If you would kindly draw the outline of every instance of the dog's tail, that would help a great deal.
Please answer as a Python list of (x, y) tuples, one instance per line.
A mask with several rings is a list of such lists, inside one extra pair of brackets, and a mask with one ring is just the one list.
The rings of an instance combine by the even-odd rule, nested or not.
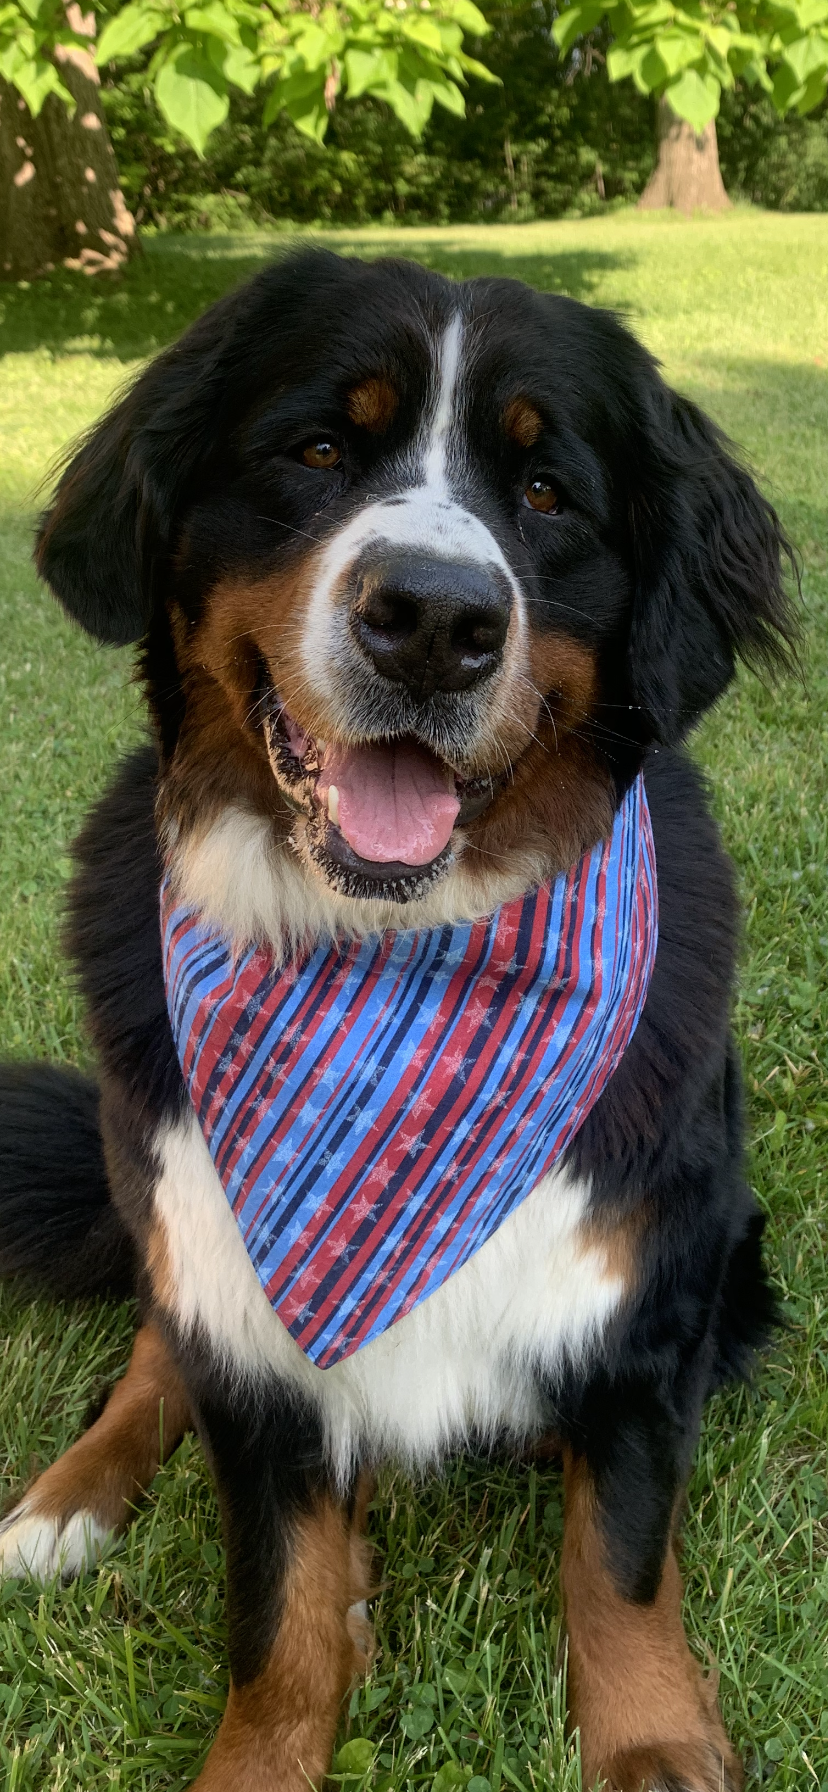
[(0, 1276), (19, 1278), (32, 1289), (63, 1298), (109, 1294), (120, 1298), (134, 1292), (136, 1275), (134, 1247), (110, 1198), (99, 1121), (99, 1094), (95, 1084), (75, 1071), (46, 1065), (0, 1065)]

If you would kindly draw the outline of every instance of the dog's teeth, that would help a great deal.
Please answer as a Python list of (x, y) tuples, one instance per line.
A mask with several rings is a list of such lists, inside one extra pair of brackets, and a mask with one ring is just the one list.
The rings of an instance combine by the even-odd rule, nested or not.
[(335, 826), (339, 826), (339, 793), (338, 789), (334, 784), (329, 787), (327, 798), (327, 812), (329, 821)]

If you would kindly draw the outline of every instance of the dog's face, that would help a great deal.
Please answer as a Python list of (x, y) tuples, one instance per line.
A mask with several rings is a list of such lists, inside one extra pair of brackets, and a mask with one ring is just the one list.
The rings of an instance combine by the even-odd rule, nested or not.
[[(591, 442), (588, 412), (576, 389), (580, 346), (565, 341), (550, 355), (543, 310), (531, 293), (452, 287), (378, 270), (354, 283), (350, 269), (327, 270), (319, 301), (297, 303), (291, 361), (265, 371), (234, 426), (231, 451), (184, 514), (175, 559), (177, 663), (198, 679), (206, 670), (296, 813), (292, 836), (315, 873), (346, 894), (412, 898), (446, 872), (462, 849), (482, 855), (519, 809), (514, 776), (545, 812), (566, 784), (564, 858), (600, 831), (610, 809), (608, 768), (589, 749), (588, 726), (600, 711), (600, 648), (617, 630), (630, 598), (630, 581), (605, 467)], [(327, 314), (325, 353), (319, 354), (319, 317)]]
[(317, 879), (344, 896), (410, 902), (447, 875), (459, 857), (482, 873), (520, 851), (554, 870), (600, 836), (647, 743), (678, 738), (729, 681), (736, 651), (768, 654), (790, 627), (778, 576), (781, 538), (775, 516), (701, 415), (666, 389), (649, 357), (610, 316), (497, 279), (454, 285), (417, 267), (310, 254), (272, 268), (213, 310), (148, 371), (67, 471), (40, 537), (39, 565), (69, 609), (105, 639), (146, 635), (144, 664), (166, 754), (168, 799), (178, 828), (197, 828), (230, 801), (271, 818)]

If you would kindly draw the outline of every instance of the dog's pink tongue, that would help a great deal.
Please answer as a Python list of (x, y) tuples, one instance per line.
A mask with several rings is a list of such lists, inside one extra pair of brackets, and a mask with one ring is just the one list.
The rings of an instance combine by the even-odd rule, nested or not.
[(326, 748), (316, 788), (317, 799), (326, 807), (331, 786), (338, 791), (338, 827), (356, 854), (365, 860), (382, 863), (396, 861), (415, 866), (428, 864), (447, 846), (460, 808), (450, 774), (431, 753), (413, 744), (396, 743), (352, 748), (331, 745)]

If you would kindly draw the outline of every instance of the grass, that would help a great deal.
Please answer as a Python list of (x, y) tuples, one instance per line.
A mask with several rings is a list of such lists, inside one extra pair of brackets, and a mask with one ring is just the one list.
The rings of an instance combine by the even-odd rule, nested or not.
[[(828, 531), (828, 219), (737, 212), (724, 219), (692, 222), (622, 213), (605, 222), (328, 235), (346, 253), (408, 253), (448, 272), (505, 271), (592, 302), (620, 307), (664, 361), (668, 377), (708, 408), (745, 448), (803, 553), (810, 647), (807, 681), (769, 692), (746, 676), (703, 727), (696, 747), (713, 780), (717, 811), (741, 875), (746, 921), (738, 1028), (745, 1061), (753, 1138), (752, 1177), (769, 1218), (769, 1255), (791, 1328), (762, 1368), (755, 1390), (720, 1395), (709, 1407), (693, 1480), (684, 1556), (687, 1625), (699, 1657), (718, 1660), (725, 1717), (749, 1767), (749, 1785), (783, 1792), (828, 1791), (828, 1076), (828, 910), (824, 893), (828, 850)], [(68, 840), (140, 721), (127, 656), (97, 648), (56, 617), (28, 562), (35, 485), (65, 442), (92, 420), (144, 357), (170, 339), (207, 302), (273, 252), (273, 237), (153, 239), (120, 284), (99, 288), (65, 274), (30, 289), (0, 288), (0, 423), (6, 448), (0, 473), (0, 1007), (5, 1051), (85, 1062), (81, 1017), (59, 949), (58, 919)], [(548, 1470), (462, 1463), (419, 1488), (389, 1474), (371, 1520), (388, 1572), (376, 1609), (379, 1655), (370, 1679), (353, 1694), (337, 1765), (347, 1792), (460, 1786), (472, 1773), (471, 1792), (579, 1792), (579, 1770), (563, 1732), (556, 1563), (561, 1527), (559, 1481)], [(133, 1792), (173, 1792), (191, 1782), (217, 1722), (225, 1687), (221, 1548), (215, 1503), (197, 1444), (188, 1442), (158, 1478), (150, 1503), (98, 1570), (69, 1587), (0, 1586), (0, 1768), (8, 1792), (121, 1787)], [(1, 1299), (0, 1466), (9, 1492), (78, 1434), (88, 1403), (127, 1359), (130, 1312), (24, 1305), (7, 1293)]]

